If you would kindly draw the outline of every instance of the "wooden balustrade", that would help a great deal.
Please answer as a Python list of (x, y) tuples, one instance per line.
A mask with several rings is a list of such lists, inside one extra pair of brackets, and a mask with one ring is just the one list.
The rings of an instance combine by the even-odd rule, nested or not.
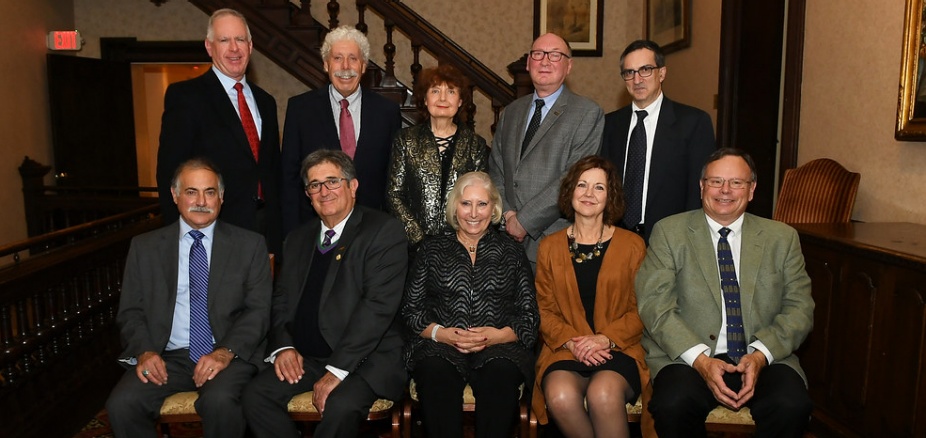
[(114, 322), (117, 310), (125, 258), (132, 237), (160, 226), (161, 218), (141, 210), (131, 219), (124, 215), (56, 233), (55, 237), (43, 237), (0, 247), (0, 257), (43, 245), (55, 239), (71, 240), (70, 244), (54, 248), (0, 268), (0, 412), (4, 413), (4, 432), (17, 437), (66, 436), (96, 414), (122, 370), (115, 362), (120, 349)]

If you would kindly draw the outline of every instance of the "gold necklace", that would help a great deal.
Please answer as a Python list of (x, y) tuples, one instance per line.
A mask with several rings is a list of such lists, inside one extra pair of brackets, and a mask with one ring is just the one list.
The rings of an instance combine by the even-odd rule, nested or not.
[(582, 263), (585, 261), (589, 261), (601, 255), (602, 241), (605, 225), (602, 224), (598, 240), (593, 249), (587, 253), (582, 253), (578, 251), (578, 244), (574, 236), (575, 225), (573, 225), (567, 235), (569, 247), (570, 256), (573, 257), (576, 263)]
[(478, 241), (479, 239), (476, 240), (476, 243), (467, 242), (459, 233), (457, 233), (457, 237), (459, 242), (465, 246), (468, 250), (470, 254), (475, 254), (477, 249)]

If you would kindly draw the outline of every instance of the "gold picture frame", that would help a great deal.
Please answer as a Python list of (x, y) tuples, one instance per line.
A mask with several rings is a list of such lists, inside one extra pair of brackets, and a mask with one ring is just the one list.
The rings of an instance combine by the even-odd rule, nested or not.
[(541, 35), (552, 32), (562, 37), (569, 43), (573, 56), (602, 56), (602, 44), (603, 10), (604, 0), (535, 0), (534, 7), (534, 39)]
[(926, 10), (923, 0), (907, 0), (904, 23), (903, 44), (899, 89), (897, 119), (895, 131), (895, 139), (902, 141), (926, 141), (926, 29), (924, 29)]
[(646, 19), (645, 26), (647, 39), (657, 42), (665, 54), (671, 53), (690, 46), (691, 38), (691, 0), (646, 0)]

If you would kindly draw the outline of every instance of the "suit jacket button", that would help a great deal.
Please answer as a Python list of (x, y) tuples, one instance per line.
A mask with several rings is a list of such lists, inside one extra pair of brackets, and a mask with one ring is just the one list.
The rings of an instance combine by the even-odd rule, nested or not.
[(513, 186), (516, 188), (520, 185), (516, 182), (512, 184), (514, 185)]
[(709, 337), (709, 339), (713, 341), (716, 340), (716, 336), (712, 334)]

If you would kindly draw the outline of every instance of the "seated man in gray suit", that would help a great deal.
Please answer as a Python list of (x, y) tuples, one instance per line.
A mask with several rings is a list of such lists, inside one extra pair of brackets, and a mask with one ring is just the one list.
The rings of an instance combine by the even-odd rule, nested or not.
[(173, 393), (196, 390), (200, 395), (194, 406), (202, 419), (205, 437), (242, 437), (246, 429), (240, 399), (241, 391), (263, 365), (262, 356), (266, 349), (264, 338), (269, 328), (272, 285), (267, 248), (261, 235), (217, 220), (223, 200), (224, 182), (215, 167), (203, 159), (192, 159), (181, 164), (174, 174), (171, 192), (181, 217), (171, 225), (134, 237), (126, 263), (117, 321), (125, 349), (119, 360), (130, 366), (110, 395), (106, 405), (115, 437), (157, 437), (155, 425), (163, 400)]
[(581, 158), (599, 153), (604, 123), (603, 112), (597, 104), (590, 100), (572, 93), (563, 83), (572, 69), (571, 49), (561, 37), (548, 33), (537, 38), (532, 45), (527, 61), (527, 66), (535, 91), (532, 95), (523, 96), (507, 106), (500, 117), (489, 158), (489, 173), (502, 198), (506, 231), (519, 242), (524, 242), (528, 257), (535, 269), (538, 242), (543, 237), (566, 227), (569, 223), (562, 218), (557, 203), (560, 181), (569, 167)]
[(323, 416), (315, 432), (315, 437), (355, 437), (359, 427), (377, 398), (399, 399), (407, 379), (402, 356), (401, 321), (395, 318), (402, 297), (407, 267), (407, 240), (402, 223), (385, 213), (355, 204), (359, 184), (354, 166), (347, 154), (341, 151), (322, 149), (308, 154), (301, 164), (305, 191), (319, 217), (292, 231), (284, 243), (284, 264), (273, 295), (272, 318), (267, 361), (274, 364), (256, 377), (246, 389), (243, 399), (248, 424), (257, 437), (296, 437), (297, 431), (286, 410), (287, 404), (294, 395), (312, 390), (314, 406)]
[(748, 406), (756, 423), (757, 437), (801, 437), (813, 406), (806, 390), (806, 378), (794, 353), (812, 329), (814, 303), (797, 232), (788, 225), (744, 213), (757, 185), (753, 160), (743, 151), (725, 148), (714, 152), (702, 170), (701, 187), (702, 209), (673, 215), (655, 224), (646, 257), (636, 277), (637, 306), (645, 328), (642, 341), (653, 378), (652, 397), (647, 406), (659, 437), (705, 437), (704, 422), (709, 412), (720, 403), (735, 410)]

